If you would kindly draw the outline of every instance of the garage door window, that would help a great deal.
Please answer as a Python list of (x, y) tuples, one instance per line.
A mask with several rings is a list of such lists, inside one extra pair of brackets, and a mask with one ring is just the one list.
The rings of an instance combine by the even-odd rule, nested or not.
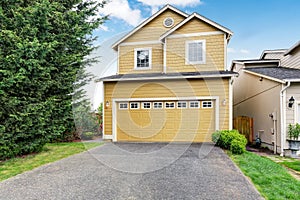
[(163, 107), (163, 103), (161, 102), (154, 102), (153, 104), (153, 108), (156, 109), (162, 109)]
[(123, 109), (128, 109), (128, 103), (119, 103), (119, 109), (125, 110)]
[(200, 105), (199, 101), (192, 101), (189, 103), (189, 107), (192, 108), (199, 108), (200, 106)]
[(165, 104), (165, 108), (170, 109), (175, 108), (175, 103), (173, 102), (166, 102)]
[(202, 104), (202, 108), (212, 108), (213, 106), (213, 102), (211, 101), (203, 101)]
[(151, 103), (149, 102), (143, 102), (142, 104), (142, 108), (145, 109), (151, 109)]
[(135, 102), (131, 102), (130, 105), (130, 109), (139, 109), (139, 103)]
[(177, 104), (177, 108), (187, 108), (187, 102), (178, 102)]

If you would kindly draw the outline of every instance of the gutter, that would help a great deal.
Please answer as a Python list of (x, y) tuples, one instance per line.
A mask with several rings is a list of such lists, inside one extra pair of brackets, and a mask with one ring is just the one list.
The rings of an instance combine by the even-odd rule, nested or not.
[(280, 112), (281, 120), (280, 124), (281, 132), (281, 147), (280, 156), (284, 156), (284, 145), (286, 137), (285, 138), (286, 126), (286, 122), (285, 124), (286, 118), (286, 94), (285, 94), (287, 89), (290, 87), (291, 83), (292, 82), (288, 81), (286, 86), (282, 88), (282, 90), (280, 92)]

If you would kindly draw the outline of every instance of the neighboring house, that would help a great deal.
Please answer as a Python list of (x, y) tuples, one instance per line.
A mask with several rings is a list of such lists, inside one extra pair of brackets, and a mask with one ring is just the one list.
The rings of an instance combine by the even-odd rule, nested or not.
[[(287, 128), (289, 124), (300, 123), (300, 43), (298, 43), (291, 48), (286, 50), (268, 50), (263, 52), (261, 58), (256, 60), (236, 60), (232, 62), (231, 70), (240, 74), (234, 80), (233, 86), (234, 94), (233, 107), (234, 117), (245, 116), (253, 118), (254, 124), (254, 138), (258, 135), (262, 139), (262, 144), (274, 150), (274, 152), (283, 155), (289, 154), (289, 145), (287, 141)], [(295, 99), (293, 104), (289, 101)]]
[(232, 128), (232, 91), (231, 78), (237, 73), (226, 71), (227, 45), (233, 33), (228, 29), (196, 13), (189, 15), (169, 5), (167, 5), (160, 10), (115, 43), (112, 47), (118, 54), (118, 71), (117, 75), (102, 78), (104, 90), (104, 123), (103, 138), (115, 141), (164, 142), (178, 141), (189, 142), (206, 142), (211, 141), (211, 135), (215, 130)]

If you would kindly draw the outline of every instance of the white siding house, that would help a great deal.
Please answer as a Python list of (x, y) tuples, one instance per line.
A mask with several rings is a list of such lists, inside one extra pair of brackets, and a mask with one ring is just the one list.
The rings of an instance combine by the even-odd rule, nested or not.
[[(234, 117), (245, 116), (253, 118), (254, 122), (254, 137), (259, 134), (263, 145), (282, 155), (286, 155), (290, 154), (287, 132), (287, 128), (289, 124), (300, 123), (300, 44), (299, 42), (288, 50), (267, 50), (263, 52), (260, 59), (250, 60), (236, 60), (232, 62), (231, 70), (240, 74), (234, 79), (233, 88), (234, 95), (233, 102), (233, 111)], [(289, 101), (294, 98), (294, 103), (290, 105)]]

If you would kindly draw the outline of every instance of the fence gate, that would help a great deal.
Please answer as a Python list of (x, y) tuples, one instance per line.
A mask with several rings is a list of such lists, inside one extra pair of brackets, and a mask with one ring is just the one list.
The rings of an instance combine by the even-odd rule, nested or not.
[(241, 134), (245, 135), (249, 143), (252, 143), (254, 138), (253, 135), (253, 118), (252, 118), (245, 116), (240, 116), (235, 118), (233, 123), (234, 129), (238, 130)]

